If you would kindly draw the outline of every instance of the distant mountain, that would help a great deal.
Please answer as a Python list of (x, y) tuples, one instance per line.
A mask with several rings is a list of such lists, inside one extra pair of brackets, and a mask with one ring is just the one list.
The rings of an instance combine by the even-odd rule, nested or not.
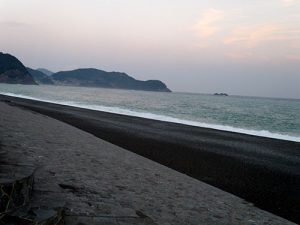
[(137, 90), (152, 91), (167, 92), (171, 92), (164, 83), (158, 80), (153, 80), (143, 81), (137, 80), (131, 77), (125, 73), (115, 72), (108, 72), (91, 68), (85, 69), (78, 69), (76, 70), (59, 72), (52, 75), (53, 80), (58, 84), (61, 85), (79, 86), (98, 87), (109, 88), (126, 89)]
[(9, 54), (5, 54), (1, 52), (0, 53), (0, 83), (21, 84), (37, 84), (34, 80), (30, 73), (27, 70), (23, 64), (15, 57)]
[(90, 68), (80, 69), (69, 71), (64, 71), (53, 74), (51, 71), (44, 69), (36, 69), (27, 68), (14, 56), (0, 52), (0, 83), (21, 84), (36, 84), (59, 85), (78, 86), (95, 87), (136, 90), (164, 92), (171, 92), (164, 83), (158, 80), (152, 80), (142, 81), (134, 79), (125, 73), (117, 72), (108, 72), (101, 70)]
[(50, 76), (55, 73), (51, 71), (43, 68), (38, 68), (37, 70), (43, 73), (48, 76)]
[(32, 69), (28, 67), (26, 67), (27, 71), (31, 74), (35, 81), (39, 84), (49, 85), (53, 85), (54, 83), (51, 77), (48, 76), (42, 72), (41, 71)]

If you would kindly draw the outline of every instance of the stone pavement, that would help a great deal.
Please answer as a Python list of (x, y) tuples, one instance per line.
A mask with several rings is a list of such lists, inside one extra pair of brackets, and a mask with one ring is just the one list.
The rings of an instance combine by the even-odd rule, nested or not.
[[(60, 208), (64, 208), (64, 223), (72, 225), (97, 225), (103, 224), (120, 225), (139, 224), (158, 225), (237, 224), (283, 224), (287, 225), (293, 223), (257, 208), (244, 200), (180, 173), (149, 160), (104, 141), (90, 134), (51, 118), (15, 107), (0, 102), (0, 140), (4, 156), (6, 163), (17, 159), (21, 162), (35, 166), (33, 196), (30, 204), (13, 215), (17, 217), (26, 212), (30, 212), (38, 217), (36, 224), (43, 224), (43, 218), (50, 218), (54, 215), (61, 216)], [(59, 224), (55, 219), (47, 224)]]

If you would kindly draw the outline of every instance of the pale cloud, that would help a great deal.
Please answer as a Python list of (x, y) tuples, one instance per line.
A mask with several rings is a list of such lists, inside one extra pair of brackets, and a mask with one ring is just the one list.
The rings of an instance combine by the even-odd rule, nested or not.
[(25, 27), (29, 26), (27, 23), (14, 21), (0, 21), (0, 26), (12, 28), (16, 28)]
[(234, 44), (242, 44), (246, 47), (251, 48), (255, 47), (261, 44), (280, 37), (276, 36), (280, 30), (280, 26), (272, 24), (267, 24), (269, 25), (260, 25), (252, 27), (242, 27), (233, 29), (231, 36), (225, 38), (223, 42), (227, 45)]
[(300, 52), (300, 38), (299, 36), (298, 40), (291, 41), (289, 44), (289, 47), (296, 50)]
[(203, 13), (201, 17), (193, 27), (193, 28), (201, 38), (206, 39), (210, 37), (221, 30), (221, 28), (222, 27), (218, 26), (218, 22), (224, 18), (224, 12), (220, 10), (213, 9), (209, 9), (209, 10), (204, 13)]
[(204, 41), (199, 41), (199, 42), (191, 46), (202, 49), (211, 47), (211, 43)]
[(280, 1), (284, 4), (283, 5), (287, 7), (292, 6), (298, 1), (296, 0), (282, 0)]
[(299, 60), (298, 54), (294, 54), (296, 47), (300, 46), (300, 32), (299, 28), (289, 21), (298, 21), (298, 14), (294, 14), (292, 19), (286, 16), (286, 20), (267, 22), (258, 21), (250, 26), (249, 24), (243, 24), (246, 17), (238, 13), (231, 11), (223, 11), (214, 9), (210, 9), (205, 11), (198, 21), (193, 27), (193, 31), (197, 34), (198, 38), (193, 46), (198, 49), (210, 49), (214, 52), (218, 52), (218, 56), (224, 57), (236, 61), (249, 61), (249, 59), (256, 61), (274, 61), (278, 62), (287, 60), (292, 61)]
[(289, 55), (285, 56), (286, 59), (294, 61), (300, 61), (300, 55)]
[(258, 25), (250, 27), (246, 27), (232, 28), (231, 35), (224, 38), (223, 42), (228, 51), (225, 55), (229, 58), (237, 60), (250, 59), (279, 62), (288, 60), (289, 61), (299, 61), (299, 54), (293, 54), (297, 52), (296, 48), (300, 46), (300, 30), (296, 27), (289, 27), (283, 24), (278, 23), (276, 24), (270, 24)]
[(242, 60), (247, 59), (253, 56), (252, 52), (243, 51), (240, 51), (236, 52), (229, 52), (225, 53), (225, 57), (226, 56), (229, 58), (236, 60)]

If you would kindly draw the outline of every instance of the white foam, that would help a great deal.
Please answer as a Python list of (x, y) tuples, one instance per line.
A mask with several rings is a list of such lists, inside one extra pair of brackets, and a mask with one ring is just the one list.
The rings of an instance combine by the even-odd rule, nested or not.
[(162, 121), (170, 122), (188, 125), (219, 130), (227, 131), (245, 134), (263, 137), (273, 138), (278, 139), (291, 141), (300, 142), (300, 137), (283, 134), (275, 133), (265, 130), (252, 130), (241, 128), (234, 127), (225, 125), (211, 124), (195, 121), (180, 119), (168, 116), (155, 114), (146, 112), (138, 112), (131, 110), (121, 108), (117, 107), (110, 107), (98, 105), (89, 105), (72, 101), (68, 101), (50, 100), (37, 98), (20, 94), (16, 94), (7, 92), (0, 92), (0, 94), (9, 96), (35, 100), (51, 103), (55, 103), (63, 105), (72, 106), (80, 108), (89, 109), (93, 110), (106, 112), (132, 116), (151, 119)]

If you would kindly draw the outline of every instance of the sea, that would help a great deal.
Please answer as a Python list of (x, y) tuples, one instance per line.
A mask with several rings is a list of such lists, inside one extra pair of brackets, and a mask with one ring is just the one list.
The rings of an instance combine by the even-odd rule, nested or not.
[(22, 85), (0, 84), (0, 94), (37, 100), (71, 106), (120, 114), (171, 122), (189, 125), (247, 134), (278, 139), (300, 142), (300, 100), (296, 99), (265, 98), (259, 97), (229, 96), (215, 96), (211, 94), (183, 93), (176, 92), (168, 93), (126, 90), (99, 88), (41, 85)]

